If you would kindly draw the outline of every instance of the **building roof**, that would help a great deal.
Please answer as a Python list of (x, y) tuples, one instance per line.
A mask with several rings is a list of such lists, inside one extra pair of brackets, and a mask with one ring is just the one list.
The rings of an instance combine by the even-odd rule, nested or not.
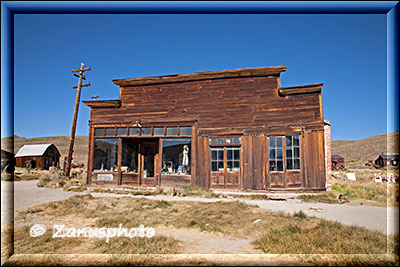
[(121, 86), (137, 86), (155, 84), (182, 82), (204, 80), (226, 78), (249, 77), (260, 77), (274, 75), (280, 75), (280, 73), (286, 71), (287, 66), (276, 66), (272, 67), (265, 67), (249, 68), (228, 70), (216, 71), (210, 71), (190, 73), (179, 74), (160, 76), (153, 76), (151, 77), (137, 78), (119, 79), (113, 80), (114, 84)]
[(380, 157), (383, 157), (381, 158), (386, 159), (399, 158), (399, 154), (381, 154)]
[(53, 144), (36, 144), (32, 145), (25, 145), (19, 149), (20, 150), (16, 153), (15, 157), (35, 156), (42, 156), (49, 147), (53, 145), (54, 146)]

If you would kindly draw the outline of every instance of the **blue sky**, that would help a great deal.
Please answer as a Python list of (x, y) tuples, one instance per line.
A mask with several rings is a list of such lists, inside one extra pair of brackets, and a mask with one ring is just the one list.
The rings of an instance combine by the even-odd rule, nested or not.
[[(81, 62), (93, 69), (85, 74), (92, 86), (83, 88), (81, 100), (91, 100), (90, 96), (99, 95), (101, 99), (118, 99), (118, 87), (112, 83), (113, 79), (140, 77), (213, 70), (286, 65), (288, 70), (281, 75), (282, 86), (292, 86), (324, 82), (322, 92), (324, 117), (332, 123), (332, 139), (353, 140), (386, 133), (387, 92), (386, 61), (386, 15), (375, 14), (321, 15), (286, 15), (272, 14), (224, 15), (214, 14), (202, 15), (162, 14), (158, 15), (144, 14), (104, 14), (80, 15), (58, 14), (15, 14), (14, 19), (14, 106), (14, 134), (25, 137), (70, 135), (76, 92), (72, 87), (77, 85), (77, 79), (70, 70), (79, 68)], [(80, 104), (76, 135), (88, 135), (89, 108)], [(2, 137), (8, 134), (2, 126)]]

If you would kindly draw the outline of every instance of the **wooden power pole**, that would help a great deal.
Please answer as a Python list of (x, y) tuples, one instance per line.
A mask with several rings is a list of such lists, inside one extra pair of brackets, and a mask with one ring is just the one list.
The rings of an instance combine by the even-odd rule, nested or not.
[[(76, 127), (78, 111), (79, 107), (80, 101), (81, 88), (84, 87), (90, 86), (90, 82), (86, 84), (82, 85), (82, 80), (86, 80), (86, 79), (83, 75), (84, 71), (88, 71), (92, 69), (88, 68), (84, 68), (84, 63), (81, 63), (81, 67), (80, 69), (72, 70), (75, 76), (79, 78), (78, 85), (73, 87), (74, 89), (77, 88), (77, 92), (74, 111), (72, 126), (70, 139), (69, 150), (65, 168), (64, 171), (65, 176), (69, 177), (72, 163), (72, 159), (74, 143)], [(79, 75), (75, 74), (75, 72), (79, 72)]]

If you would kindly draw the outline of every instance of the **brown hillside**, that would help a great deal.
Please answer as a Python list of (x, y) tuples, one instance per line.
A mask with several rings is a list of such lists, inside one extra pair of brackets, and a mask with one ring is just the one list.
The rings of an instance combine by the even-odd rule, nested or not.
[[(339, 154), (345, 158), (345, 166), (348, 168), (356, 168), (363, 167), (368, 160), (375, 160), (381, 152), (388, 153), (399, 153), (399, 132), (392, 133), (375, 136), (359, 140), (350, 141), (340, 140), (332, 140), (332, 154)], [(27, 138), (14, 136), (14, 154), (25, 144), (37, 144), (52, 143), (56, 145), (60, 152), (63, 158), (67, 156), (69, 143), (69, 136), (42, 137), (38, 138)], [(88, 136), (77, 136), (75, 139), (75, 149), (73, 163), (86, 163), (88, 154)], [(6, 148), (6, 151), (12, 139), (11, 137), (2, 138), (2, 148)]]
[(346, 168), (354, 168), (363, 167), (365, 163), (369, 160), (375, 160), (382, 152), (386, 154), (390, 154), (399, 153), (399, 131), (392, 133), (379, 135), (363, 139), (351, 141), (337, 140), (332, 140), (332, 154), (337, 154), (343, 156), (345, 159), (345, 164)]
[[(14, 136), (14, 155), (24, 144), (44, 144), (51, 143), (55, 145), (58, 149), (61, 154), (61, 162), (68, 154), (69, 140), (69, 136), (40, 137), (36, 138), (26, 138), (22, 137)], [(88, 136), (76, 136), (75, 139), (74, 146), (73, 163), (86, 163), (88, 155)], [(10, 145), (12, 141), (12, 137), (8, 137), (6, 138), (2, 138), (2, 148), (5, 148), (10, 151)]]

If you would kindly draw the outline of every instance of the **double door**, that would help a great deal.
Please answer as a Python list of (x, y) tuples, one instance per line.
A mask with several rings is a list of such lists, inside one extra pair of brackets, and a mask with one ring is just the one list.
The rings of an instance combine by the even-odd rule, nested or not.
[(121, 172), (122, 184), (142, 185), (149, 186), (155, 186), (156, 184), (158, 174), (159, 152), (159, 139), (133, 139), (127, 138), (122, 140), (121, 163)]

